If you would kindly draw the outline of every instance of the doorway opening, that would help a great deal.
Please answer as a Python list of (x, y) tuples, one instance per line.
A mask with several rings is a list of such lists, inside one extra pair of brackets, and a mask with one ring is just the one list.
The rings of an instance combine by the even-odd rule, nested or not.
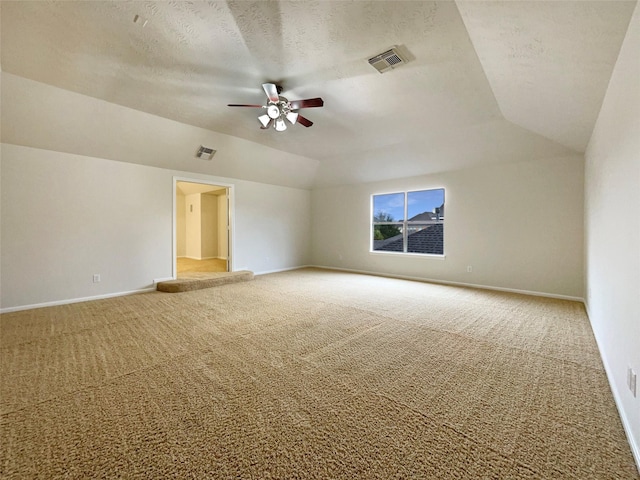
[(174, 236), (173, 247), (173, 279), (201, 273), (232, 272), (232, 230), (231, 226), (232, 185), (205, 183), (199, 180), (174, 178), (174, 201), (173, 230)]

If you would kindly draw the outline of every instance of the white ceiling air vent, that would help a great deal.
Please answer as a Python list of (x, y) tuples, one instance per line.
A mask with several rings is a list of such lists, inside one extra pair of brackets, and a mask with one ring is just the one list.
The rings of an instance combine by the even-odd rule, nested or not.
[(216, 152), (217, 151), (213, 149), (208, 147), (202, 146), (200, 146), (196, 154), (196, 157), (201, 158), (207, 160), (211, 160)]
[(369, 64), (373, 66), (377, 70), (381, 73), (388, 71), (397, 67), (407, 62), (398, 51), (394, 46), (392, 48), (384, 52), (373, 57), (368, 60)]

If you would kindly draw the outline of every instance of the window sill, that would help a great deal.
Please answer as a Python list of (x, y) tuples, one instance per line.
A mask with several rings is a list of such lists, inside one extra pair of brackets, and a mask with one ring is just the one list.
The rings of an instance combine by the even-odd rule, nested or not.
[(410, 253), (398, 252), (378, 251), (370, 250), (369, 254), (375, 255), (390, 256), (396, 256), (418, 258), (426, 258), (440, 260), (446, 260), (446, 254), (432, 254)]

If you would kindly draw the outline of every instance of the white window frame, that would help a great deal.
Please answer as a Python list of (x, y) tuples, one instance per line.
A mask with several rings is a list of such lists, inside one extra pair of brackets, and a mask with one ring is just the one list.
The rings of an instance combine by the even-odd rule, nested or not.
[[(408, 252), (408, 227), (413, 224), (418, 224), (422, 225), (429, 222), (421, 221), (413, 222), (407, 221), (408, 213), (408, 198), (409, 194), (419, 192), (435, 190), (443, 190), (443, 205), (446, 205), (446, 189), (443, 187), (435, 187), (431, 188), (424, 188), (420, 189), (371, 194), (370, 201), (370, 213), (369, 220), (370, 226), (369, 239), (370, 249), (369, 253), (376, 255), (391, 255), (427, 257), (444, 259), (446, 257), (444, 237), (443, 235), (443, 254)], [(385, 195), (396, 195), (399, 194), (404, 194), (404, 209), (402, 221), (384, 222), (374, 222), (374, 197)], [(378, 250), (374, 250), (374, 230), (376, 225), (400, 225), (401, 225), (403, 240), (403, 252)], [(443, 229), (444, 227), (444, 218), (443, 220)]]

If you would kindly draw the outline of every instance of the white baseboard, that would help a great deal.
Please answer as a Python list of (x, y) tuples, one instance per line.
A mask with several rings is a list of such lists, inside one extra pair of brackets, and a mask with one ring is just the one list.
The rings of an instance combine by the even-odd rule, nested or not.
[(121, 292), (100, 295), (87, 297), (78, 298), (55, 301), (41, 303), (35, 304), (4, 308), (0, 308), (0, 313), (8, 313), (18, 311), (55, 306), (77, 303), (95, 300), (104, 299), (123, 296), (156, 291), (156, 287), (150, 287), (136, 290)]
[(162, 278), (154, 279), (153, 281), (154, 285), (156, 285), (161, 282), (166, 281), (176, 280), (175, 279), (175, 277), (165, 277), (167, 278)]
[[(468, 287), (486, 290), (498, 291), (528, 295), (542, 297), (575, 301), (584, 303), (584, 299), (581, 297), (570, 296), (541, 292), (515, 289), (469, 283), (448, 281), (436, 279), (391, 274), (376, 272), (343, 268), (335, 267), (330, 267), (318, 265), (308, 265), (307, 267), (348, 272), (390, 278), (395, 278), (399, 279), (454, 286)], [(296, 267), (300, 269), (305, 267)]]
[[(583, 298), (548, 293), (472, 284), (460, 282), (454, 282), (418, 277), (390, 274), (368, 271), (316, 265), (302, 265), (292, 267), (256, 272), (253, 273), (256, 275), (263, 275), (307, 268), (315, 268), (376, 276), (447, 285), (468, 287), (489, 290), (501, 291), (536, 296), (584, 302)], [(0, 308), (0, 313), (5, 313), (16, 311), (82, 302), (134, 294), (154, 291), (156, 287), (150, 287), (142, 289), (73, 299), (62, 300), (22, 306), (4, 308)], [(162, 281), (174, 280), (173, 277), (153, 279), (154, 285)], [(247, 268), (237, 268), (232, 271), (247, 270)]]
[[(616, 406), (627, 439), (639, 473), (640, 473), (640, 446), (636, 440), (632, 435), (631, 423), (626, 415), (625, 411), (622, 407), (622, 404), (620, 392), (613, 380), (614, 378), (612, 369), (611, 369), (606, 357), (603, 353), (598, 337), (592, 327), (592, 330), (605, 371), (607, 378)], [(591, 317), (588, 302), (584, 301), (585, 308), (591, 327)]]
[[(295, 270), (312, 267), (313, 266), (307, 265), (302, 265), (304, 266), (287, 267), (287, 268), (271, 270), (268, 271), (254, 272), (254, 275), (263, 275), (282, 272)], [(317, 268), (321, 268), (323, 267), (319, 267)]]

